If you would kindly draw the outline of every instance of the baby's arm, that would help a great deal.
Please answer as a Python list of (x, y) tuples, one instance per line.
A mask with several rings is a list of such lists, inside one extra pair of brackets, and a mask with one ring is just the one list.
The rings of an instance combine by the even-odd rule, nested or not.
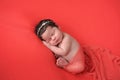
[(53, 46), (48, 43), (47, 43), (44, 41), (43, 40), (44, 45), (45, 45), (53, 52), (58, 55), (63, 55), (61, 56), (65, 55), (64, 56), (68, 54), (70, 50), (71, 46), (71, 44), (72, 40), (70, 36), (66, 34), (64, 34), (64, 37), (61, 43), (59, 43), (61, 44), (57, 46)]
[(57, 46), (53, 46), (48, 43), (47, 44), (44, 40), (43, 42), (46, 47), (47, 47), (53, 52), (58, 55), (66, 55), (66, 51), (63, 49)]

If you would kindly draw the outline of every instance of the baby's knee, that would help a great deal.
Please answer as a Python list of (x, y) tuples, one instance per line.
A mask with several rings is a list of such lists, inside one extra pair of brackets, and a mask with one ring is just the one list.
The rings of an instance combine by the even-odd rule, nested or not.
[(78, 64), (74, 65), (76, 67), (72, 67), (75, 69), (73, 69), (75, 73), (80, 73), (84, 71), (85, 67), (83, 64)]
[(68, 66), (69, 67), (66, 67), (67, 70), (72, 73), (75, 74), (83, 72), (85, 68), (85, 65), (84, 64), (76, 63), (76, 64)]

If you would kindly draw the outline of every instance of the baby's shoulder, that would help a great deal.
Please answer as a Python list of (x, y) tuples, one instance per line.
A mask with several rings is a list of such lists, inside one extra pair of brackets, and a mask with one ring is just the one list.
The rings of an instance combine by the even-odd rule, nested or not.
[(72, 38), (70, 37), (72, 36), (67, 33), (62, 33), (64, 34), (64, 38)]
[(65, 33), (66, 40), (67, 40), (73, 43), (74, 44), (79, 44), (79, 43), (74, 37), (69, 34)]
[(68, 39), (73, 41), (76, 40), (74, 37), (67, 33), (64, 33), (64, 37)]

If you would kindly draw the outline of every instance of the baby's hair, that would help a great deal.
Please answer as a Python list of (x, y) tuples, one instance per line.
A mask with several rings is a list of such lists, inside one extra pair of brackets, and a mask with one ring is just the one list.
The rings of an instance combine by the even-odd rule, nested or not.
[(49, 19), (45, 19), (41, 20), (36, 26), (35, 29), (35, 34), (42, 40), (43, 40), (41, 36), (45, 31), (48, 26), (54, 27), (58, 27), (58, 25), (56, 25), (56, 24), (53, 20)]

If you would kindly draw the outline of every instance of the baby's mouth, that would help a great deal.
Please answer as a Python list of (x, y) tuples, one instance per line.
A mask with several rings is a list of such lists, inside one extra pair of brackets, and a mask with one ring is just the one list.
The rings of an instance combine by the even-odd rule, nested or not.
[(58, 39), (56, 39), (55, 42), (56, 43), (60, 40)]
[(59, 44), (61, 42), (59, 38), (58, 37), (55, 41), (56, 44)]

